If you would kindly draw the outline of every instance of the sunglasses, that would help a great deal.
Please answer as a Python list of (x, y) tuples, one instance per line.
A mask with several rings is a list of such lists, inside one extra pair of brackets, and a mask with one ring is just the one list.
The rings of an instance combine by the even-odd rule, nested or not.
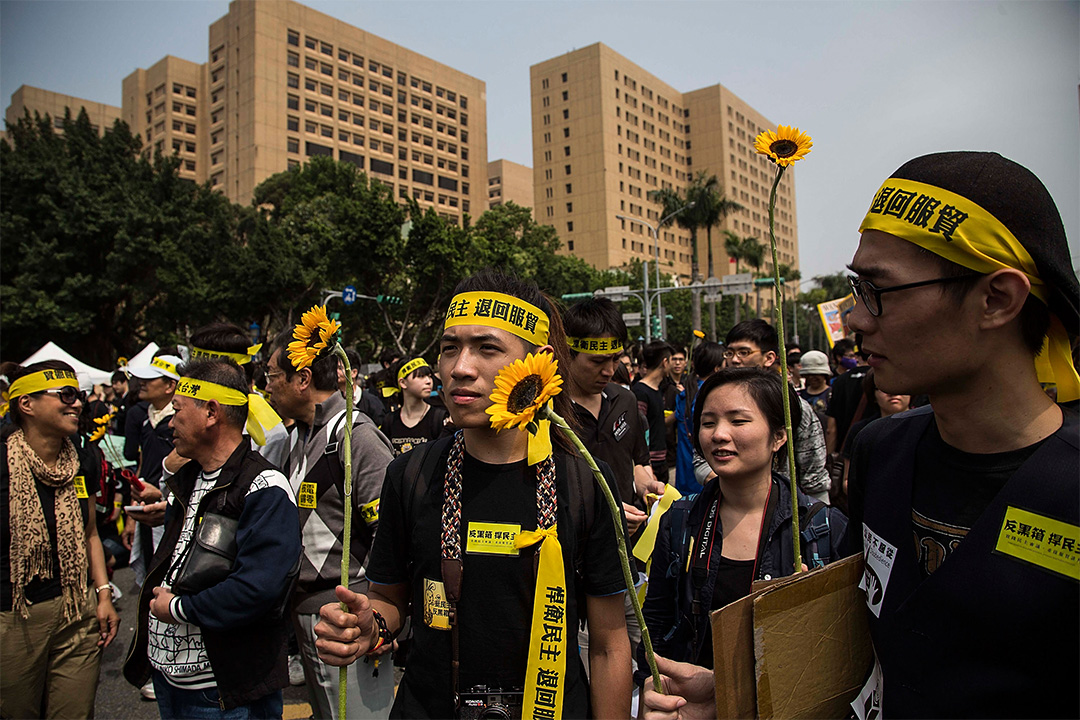
[(65, 386), (60, 388), (43, 390), (42, 393), (53, 394), (57, 395), (61, 402), (66, 405), (73, 405), (77, 400), (85, 404), (86, 398), (86, 393), (71, 386)]

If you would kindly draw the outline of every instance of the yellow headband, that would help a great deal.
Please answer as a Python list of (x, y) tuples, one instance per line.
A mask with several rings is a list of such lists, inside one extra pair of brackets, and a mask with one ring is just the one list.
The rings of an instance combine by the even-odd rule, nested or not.
[(7, 391), (8, 399), (13, 400), (21, 396), (30, 394), (50, 389), (55, 389), (68, 386), (77, 388), (79, 387), (76, 373), (72, 371), (50, 369), (28, 374), (14, 381)]
[[(960, 195), (932, 185), (906, 179), (890, 178), (880, 188), (859, 230), (877, 230), (911, 242), (945, 259), (982, 274), (988, 274), (1003, 269), (1015, 269), (1025, 274), (1031, 285), (1031, 293), (1046, 305), (1049, 291), (1029, 253), (1005, 225), (978, 204)], [(1040, 381), (1057, 383), (1059, 403), (1080, 399), (1080, 379), (1072, 362), (1068, 336), (1060, 320), (1052, 315), (1051, 326), (1041, 351), (1034, 360)]]
[(239, 365), (243, 365), (249, 363), (262, 347), (262, 342), (249, 347), (245, 353), (236, 353), (221, 351), (211, 350), (195, 347), (191, 347), (191, 359), (194, 361), (209, 360), (227, 358), (232, 360)]
[(178, 378), (179, 374), (175, 364), (162, 359), (161, 357), (155, 357), (151, 360), (150, 365), (159, 369), (165, 371)]
[(621, 339), (613, 337), (591, 338), (578, 338), (567, 336), (567, 343), (571, 350), (584, 353), (598, 355), (607, 355), (622, 352), (624, 348), (623, 342)]
[(546, 345), (548, 341), (549, 319), (543, 311), (528, 302), (512, 296), (495, 292), (470, 292), (460, 294), (454, 297), (446, 314), (445, 324), (447, 328), (460, 325), (482, 325), (503, 330), (519, 337), (536, 346)]
[(261, 446), (266, 444), (266, 432), (281, 423), (281, 419), (261, 395), (254, 393), (248, 394), (217, 384), (202, 380), (183, 378), (178, 382), (175, 394), (204, 402), (214, 400), (224, 405), (235, 406), (248, 405), (248, 413), (246, 428), (252, 439)]
[(405, 364), (399, 371), (397, 375), (398, 382), (407, 377), (412, 373), (422, 367), (430, 367), (426, 360), (422, 358), (416, 358)]

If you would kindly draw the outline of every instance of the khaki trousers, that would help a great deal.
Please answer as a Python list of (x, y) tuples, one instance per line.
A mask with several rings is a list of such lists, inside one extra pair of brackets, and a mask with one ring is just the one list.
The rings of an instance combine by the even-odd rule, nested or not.
[(82, 618), (74, 622), (63, 622), (61, 597), (28, 606), (29, 618), (24, 620), (16, 611), (0, 612), (0, 716), (7, 718), (93, 718), (101, 652), (97, 646), (98, 622), (88, 593), (84, 600)]

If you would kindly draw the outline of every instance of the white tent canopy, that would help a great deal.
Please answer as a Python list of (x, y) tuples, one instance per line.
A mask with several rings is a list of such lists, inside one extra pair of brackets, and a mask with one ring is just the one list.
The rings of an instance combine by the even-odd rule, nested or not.
[(157, 343), (150, 341), (147, 345), (128, 361), (128, 367), (141, 367), (148, 366), (153, 358), (154, 353), (158, 351), (159, 347)]
[(68, 363), (77, 373), (81, 390), (90, 390), (94, 384), (110, 383), (112, 373), (89, 365), (78, 360), (51, 340), (29, 357), (21, 364), (26, 365), (47, 360), (58, 360)]

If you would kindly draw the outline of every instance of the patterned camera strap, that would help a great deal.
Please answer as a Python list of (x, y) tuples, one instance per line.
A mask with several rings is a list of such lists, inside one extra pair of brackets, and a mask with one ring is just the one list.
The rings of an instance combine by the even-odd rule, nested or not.
[[(515, 544), (519, 548), (547, 541), (536, 554), (537, 580), (528, 667), (525, 688), (523, 718), (560, 717), (566, 660), (565, 574), (562, 570), (562, 553), (555, 532), (556, 528), (557, 506), (554, 457), (550, 456), (536, 467), (537, 532), (521, 531)], [(462, 431), (457, 431), (448, 460), (442, 511), (441, 568), (448, 603), (452, 645), (452, 684), (456, 708), (460, 709), (459, 682), (459, 635), (457, 605), (461, 597), (462, 579), (461, 518), (462, 467), (464, 455), (464, 437)], [(538, 662), (543, 645), (540, 641), (545, 628), (558, 635), (558, 642), (547, 642), (549, 663)], [(551, 587), (550, 577), (556, 565), (560, 574), (555, 587)], [(549, 572), (545, 581), (543, 547), (551, 547), (546, 558)], [(553, 599), (551, 590), (558, 590)], [(541, 701), (534, 709), (538, 697)]]

